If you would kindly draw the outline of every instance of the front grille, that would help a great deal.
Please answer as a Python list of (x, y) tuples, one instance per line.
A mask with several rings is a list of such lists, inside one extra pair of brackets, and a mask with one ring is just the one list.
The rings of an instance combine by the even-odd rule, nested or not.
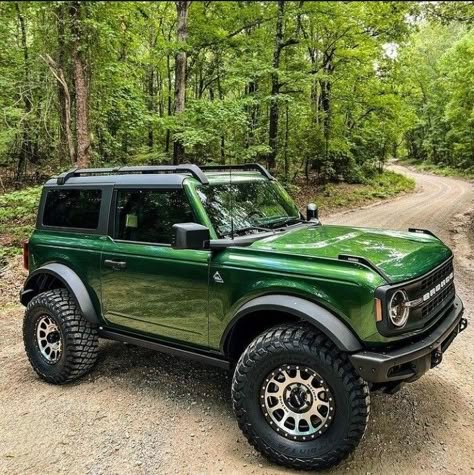
[(391, 296), (397, 289), (403, 289), (407, 294), (409, 301), (415, 301), (420, 300), (421, 302), (410, 309), (410, 314), (406, 325), (402, 328), (397, 328), (392, 325), (388, 317), (383, 319), (377, 325), (379, 332), (385, 336), (390, 336), (417, 331), (422, 331), (431, 326), (442, 317), (452, 304), (455, 297), (455, 289), (453, 275), (453, 263), (451, 258), (450, 260), (442, 264), (437, 268), (417, 279), (404, 284), (400, 284), (396, 286), (391, 286), (381, 287), (380, 298), (384, 301), (387, 306)]
[(447, 299), (451, 297), (452, 300), (454, 292), (454, 285), (452, 282), (430, 301), (428, 301), (426, 305), (422, 307), (422, 318), (426, 318), (431, 314)]
[[(414, 329), (424, 328), (432, 324), (447, 307), (451, 304), (455, 297), (455, 291), (454, 280), (452, 279), (453, 269), (453, 261), (451, 259), (437, 269), (421, 279), (409, 286), (409, 294), (410, 298), (422, 298), (428, 294), (428, 300), (419, 306), (412, 309), (407, 327)], [(434, 295), (430, 295), (434, 291)]]
[(421, 291), (425, 291), (425, 290), (433, 288), (435, 285), (448, 276), (453, 272), (453, 264), (452, 260), (445, 264), (433, 273), (422, 280), (420, 287)]

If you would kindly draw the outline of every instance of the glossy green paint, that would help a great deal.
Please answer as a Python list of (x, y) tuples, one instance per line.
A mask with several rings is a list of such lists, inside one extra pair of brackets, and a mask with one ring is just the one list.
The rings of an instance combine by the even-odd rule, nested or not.
[[(262, 295), (279, 294), (299, 296), (325, 307), (345, 322), (360, 340), (376, 344), (394, 340), (380, 336), (376, 330), (374, 310), (374, 290), (386, 281), (368, 267), (336, 259), (340, 253), (364, 257), (378, 266), (395, 282), (402, 282), (422, 275), (449, 257), (452, 252), (437, 239), (427, 235), (341, 226), (316, 226), (306, 224), (257, 241), (248, 247), (230, 247), (220, 251), (197, 250), (178, 250), (166, 245), (118, 241), (109, 236), (61, 231), (35, 231), (30, 239), (31, 271), (48, 262), (60, 262), (72, 268), (82, 279), (89, 291), (103, 324), (204, 348), (220, 351), (223, 336), (239, 307), (250, 300)], [(183, 184), (198, 222), (209, 227), (212, 240), (217, 236), (197, 194), (198, 181), (187, 177)], [(258, 173), (232, 173), (232, 181), (265, 180)], [(229, 181), (229, 174), (208, 173), (210, 183), (225, 183)], [(104, 266), (105, 259), (126, 262), (126, 269), (114, 270)], [(213, 278), (217, 271), (223, 282)]]
[(101, 254), (103, 243), (106, 237), (95, 234), (49, 231), (41, 231), (35, 230), (29, 240), (30, 256), (30, 272), (45, 264), (52, 262), (64, 264), (74, 270), (82, 280), (89, 292), (97, 314), (100, 315), (100, 309), (101, 281), (100, 276)]
[[(300, 227), (257, 241), (249, 247), (233, 247), (212, 254), (210, 263), (209, 300), (209, 342), (211, 347), (217, 349), (222, 342), (222, 336), (238, 308), (250, 300), (262, 295), (276, 293), (301, 296), (330, 310), (341, 318), (361, 340), (375, 344), (391, 341), (404, 337), (386, 338), (378, 333), (375, 322), (374, 293), (377, 287), (386, 283), (382, 277), (363, 266), (337, 260), (340, 253), (364, 257), (382, 269), (393, 282), (403, 282), (420, 276), (432, 269), (451, 256), (451, 250), (435, 237), (423, 234), (376, 229), (321, 225)], [(190, 178), (187, 183), (193, 207), (202, 215), (206, 214), (194, 189), (200, 184)], [(232, 173), (232, 182), (264, 179), (260, 175), (247, 173)], [(210, 183), (229, 183), (229, 174), (209, 174)], [(212, 237), (217, 236), (207, 218), (200, 223), (210, 227)], [(211, 278), (218, 271), (224, 282), (219, 284)]]
[[(185, 250), (176, 250), (168, 245), (154, 245), (113, 240), (108, 237), (104, 243), (102, 258), (102, 314), (107, 323), (153, 335), (158, 335), (163, 338), (208, 347), (208, 267), (209, 251)], [(120, 270), (113, 270), (103, 265), (106, 259), (126, 262), (127, 268)]]
[(279, 294), (299, 296), (314, 302), (330, 310), (341, 319), (363, 340), (375, 332), (374, 303), (373, 293), (375, 288), (384, 283), (381, 277), (363, 266), (358, 266), (342, 261), (318, 259), (264, 251), (250, 247), (233, 247), (217, 253), (212, 258), (210, 276), (218, 271), (224, 282), (218, 283), (211, 279), (209, 294), (209, 313), (210, 345), (215, 348), (219, 346), (223, 334), (239, 307), (250, 300), (263, 295)]
[(451, 251), (440, 241), (431, 235), (415, 233), (343, 226), (326, 225), (293, 229), (283, 234), (259, 241), (253, 244), (253, 248), (302, 256), (330, 258), (336, 259), (340, 254), (346, 254), (364, 257), (383, 270), (393, 282), (401, 282), (421, 276), (444, 261), (451, 256)]

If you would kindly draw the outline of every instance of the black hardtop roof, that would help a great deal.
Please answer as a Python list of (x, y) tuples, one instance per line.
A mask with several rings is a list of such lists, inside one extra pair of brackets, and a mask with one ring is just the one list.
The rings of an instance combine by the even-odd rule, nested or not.
[(48, 186), (75, 185), (102, 185), (109, 184), (141, 186), (149, 185), (176, 186), (181, 186), (185, 178), (191, 176), (202, 184), (207, 185), (209, 182), (206, 172), (222, 172), (231, 173), (232, 170), (239, 171), (250, 171), (257, 172), (268, 179), (273, 180), (273, 178), (267, 170), (262, 166), (258, 164), (226, 165), (215, 165), (199, 166), (191, 164), (182, 164), (184, 165), (136, 166), (132, 166), (101, 168), (75, 168), (63, 173), (57, 177), (49, 180), (46, 184)]

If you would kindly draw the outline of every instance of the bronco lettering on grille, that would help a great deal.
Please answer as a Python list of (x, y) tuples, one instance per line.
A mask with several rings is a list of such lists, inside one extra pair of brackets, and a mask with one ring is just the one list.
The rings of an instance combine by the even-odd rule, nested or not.
[(434, 287), (428, 291), (424, 293), (422, 297), (415, 299), (416, 300), (407, 301), (404, 305), (408, 307), (416, 307), (428, 301), (444, 288), (450, 282), (454, 279), (454, 274), (452, 271), (450, 274)]

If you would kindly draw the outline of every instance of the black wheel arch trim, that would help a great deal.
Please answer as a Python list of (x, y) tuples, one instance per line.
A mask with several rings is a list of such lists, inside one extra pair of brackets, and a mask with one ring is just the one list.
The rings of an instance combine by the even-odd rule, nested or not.
[(20, 294), (20, 300), (23, 305), (27, 306), (30, 300), (42, 290), (37, 287), (40, 282), (39, 276), (44, 275), (50, 275), (60, 280), (74, 297), (82, 313), (87, 320), (94, 324), (99, 324), (98, 316), (93, 304), (90, 294), (82, 280), (77, 273), (65, 264), (55, 263), (50, 263), (42, 266), (33, 271), (28, 277)]
[(297, 296), (278, 294), (271, 294), (254, 298), (241, 306), (235, 313), (231, 321), (227, 326), (221, 339), (220, 351), (225, 352), (228, 339), (239, 320), (249, 314), (260, 311), (274, 311), (285, 312), (311, 324), (332, 340), (339, 350), (350, 353), (358, 351), (364, 348), (361, 343), (352, 331), (343, 321), (328, 310), (313, 302)]

